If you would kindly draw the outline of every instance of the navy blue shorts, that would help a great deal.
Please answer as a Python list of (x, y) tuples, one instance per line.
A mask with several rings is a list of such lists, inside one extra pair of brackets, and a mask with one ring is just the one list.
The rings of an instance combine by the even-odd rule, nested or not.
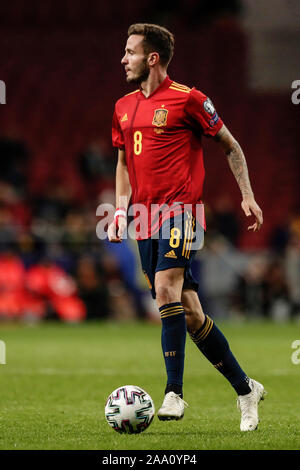
[(199, 249), (203, 246), (204, 236), (204, 230), (197, 222), (191, 212), (186, 212), (165, 221), (156, 236), (148, 239), (138, 241), (138, 246), (143, 270), (153, 297), (155, 300), (156, 296), (154, 285), (155, 272), (173, 268), (184, 267), (184, 280), (183, 289), (192, 289), (198, 292), (198, 284), (192, 273), (191, 266), (194, 257)]

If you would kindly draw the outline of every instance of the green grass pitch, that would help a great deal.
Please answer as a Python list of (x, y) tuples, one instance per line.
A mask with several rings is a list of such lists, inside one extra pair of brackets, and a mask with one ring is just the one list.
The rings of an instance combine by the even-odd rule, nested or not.
[(184, 398), (189, 404), (182, 421), (161, 422), (155, 417), (150, 427), (140, 435), (120, 435), (111, 429), (105, 420), (104, 409), (106, 398), (117, 387), (128, 384), (138, 385), (146, 390), (154, 400), (156, 411), (161, 405), (165, 383), (164, 366), (160, 343), (160, 324), (130, 323), (93, 323), (78, 325), (66, 325), (51, 323), (33, 326), (0, 324), (0, 339), (6, 343), (6, 365), (0, 365), (0, 449), (31, 449), (152, 450), (206, 450), (220, 449), (262, 450), (273, 449), (284, 450), (300, 448), (300, 413), (299, 388), (300, 366), (292, 363), (292, 342), (300, 337), (300, 329), (298, 324), (273, 324), (266, 322), (245, 322), (241, 323), (217, 322), (229, 341), (232, 350), (246, 372), (264, 384), (269, 394), (259, 408), (261, 421), (258, 430), (250, 433), (241, 433), (239, 429), (240, 414), (237, 410), (235, 393), (228, 383), (201, 354), (192, 342), (187, 338), (184, 384)]

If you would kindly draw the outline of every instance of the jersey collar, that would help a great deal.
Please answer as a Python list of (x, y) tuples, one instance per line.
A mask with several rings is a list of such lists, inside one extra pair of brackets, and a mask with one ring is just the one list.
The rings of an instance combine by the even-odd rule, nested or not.
[(172, 81), (169, 77), (168, 74), (166, 77), (156, 89), (146, 98), (140, 89), (138, 96), (139, 94), (139, 99), (149, 100), (149, 99), (153, 97), (153, 95), (166, 89), (171, 85)]

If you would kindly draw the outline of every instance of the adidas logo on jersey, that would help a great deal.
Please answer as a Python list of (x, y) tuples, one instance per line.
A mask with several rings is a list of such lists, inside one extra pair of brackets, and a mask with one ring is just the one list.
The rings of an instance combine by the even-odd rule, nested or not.
[(128, 120), (128, 116), (126, 112), (122, 118), (121, 117), (121, 122), (124, 122)]
[(175, 250), (172, 250), (170, 251), (163, 256), (170, 258), (177, 259), (177, 257), (174, 251)]

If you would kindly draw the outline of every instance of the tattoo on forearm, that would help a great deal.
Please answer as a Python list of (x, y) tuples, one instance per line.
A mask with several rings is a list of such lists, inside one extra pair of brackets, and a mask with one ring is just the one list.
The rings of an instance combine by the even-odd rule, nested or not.
[(252, 196), (253, 194), (251, 187), (246, 160), (242, 150), (238, 142), (236, 140), (230, 150), (226, 152), (229, 164), (232, 171), (235, 177), (240, 189), (243, 196)]

